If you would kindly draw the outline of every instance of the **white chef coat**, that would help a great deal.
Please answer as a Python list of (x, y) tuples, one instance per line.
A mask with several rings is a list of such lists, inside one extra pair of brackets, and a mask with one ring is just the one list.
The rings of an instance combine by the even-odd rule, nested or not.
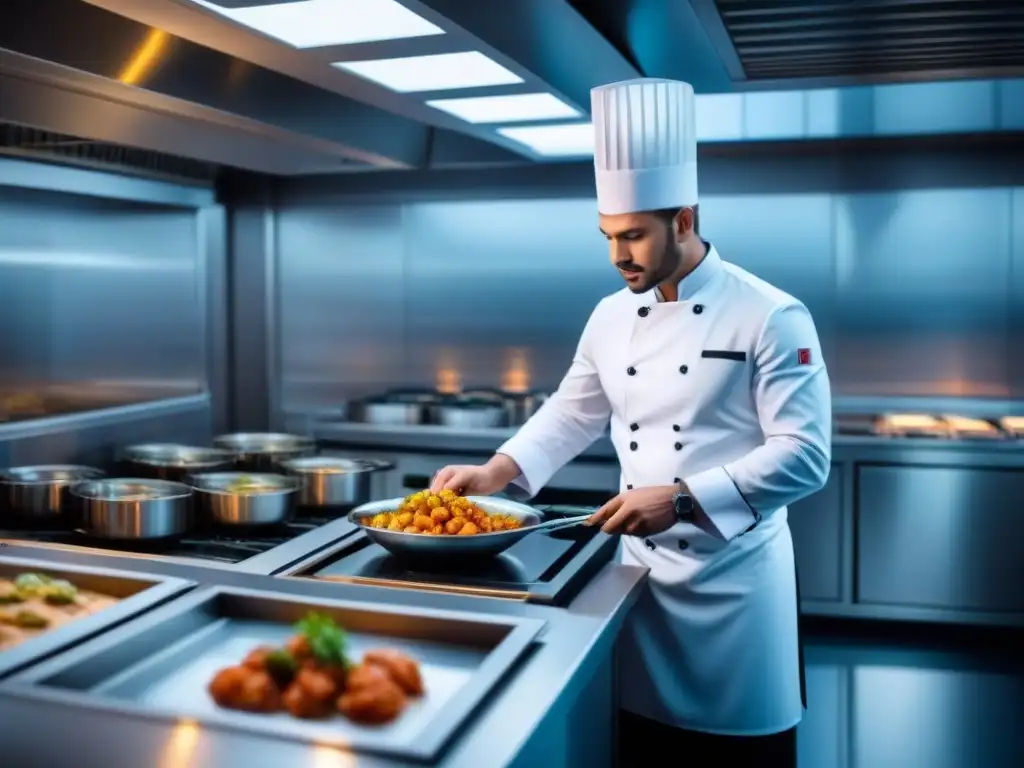
[(829, 476), (831, 445), (830, 387), (815, 326), (807, 308), (796, 299), (722, 259), (712, 246), (701, 263), (680, 282), (677, 302), (659, 302), (655, 291), (637, 295), (625, 289), (601, 300), (588, 321), (571, 366), (556, 393), (498, 452), (512, 457), (523, 473), (514, 483), (528, 496), (535, 495), (558, 470), (604, 433), (610, 418), (611, 436), (621, 467), (620, 490), (667, 485), (682, 477), (716, 530), (708, 532), (684, 523), (647, 539), (623, 536), (621, 561), (651, 568), (646, 589), (626, 623), (620, 643), (621, 706), (640, 715), (677, 727), (730, 735), (766, 735), (794, 727), (802, 717), (795, 570), (786, 506), (821, 488)]

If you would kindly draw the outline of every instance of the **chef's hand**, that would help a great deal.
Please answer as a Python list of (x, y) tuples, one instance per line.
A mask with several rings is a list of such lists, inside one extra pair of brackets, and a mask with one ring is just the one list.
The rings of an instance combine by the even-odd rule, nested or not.
[(437, 493), (444, 489), (450, 489), (461, 495), (476, 495), (489, 496), (501, 491), (514, 479), (521, 474), (519, 467), (511, 458), (502, 454), (497, 454), (483, 466), (469, 465), (453, 465), (444, 467), (434, 476), (430, 489), (431, 493)]
[(639, 488), (621, 493), (603, 506), (587, 520), (586, 525), (601, 525), (601, 530), (608, 534), (623, 534), (639, 536), (651, 536), (665, 531), (677, 522), (673, 498), (679, 487), (674, 485)]

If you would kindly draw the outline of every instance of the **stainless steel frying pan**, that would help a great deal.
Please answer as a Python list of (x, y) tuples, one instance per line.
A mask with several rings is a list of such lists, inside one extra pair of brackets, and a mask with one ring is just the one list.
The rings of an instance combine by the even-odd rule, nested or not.
[(521, 527), (517, 529), (465, 536), (453, 535), (433, 535), (386, 530), (365, 525), (364, 521), (379, 513), (397, 510), (403, 504), (404, 498), (390, 499), (360, 506), (349, 514), (349, 521), (361, 526), (367, 536), (393, 555), (400, 557), (438, 560), (494, 557), (504, 551), (526, 536), (539, 531), (565, 528), (583, 523), (590, 515), (584, 515), (545, 522), (539, 512), (531, 507), (510, 500), (493, 497), (469, 496), (468, 500), (487, 513), (513, 517), (521, 522)]

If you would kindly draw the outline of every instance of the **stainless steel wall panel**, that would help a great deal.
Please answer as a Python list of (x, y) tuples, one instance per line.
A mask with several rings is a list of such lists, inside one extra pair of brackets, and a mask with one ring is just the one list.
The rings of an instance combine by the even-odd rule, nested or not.
[(276, 319), (275, 309), (283, 298), (277, 295), (278, 288), (274, 279), (277, 269), (274, 239), (274, 222), (268, 188), (254, 190), (255, 198), (233, 206), (229, 219), (231, 257), (229, 273), (229, 312), (232, 343), (232, 370), (229, 388), (231, 395), (231, 429), (258, 431), (269, 429), (271, 415), (283, 374), (276, 364), (278, 334), (274, 330)]
[(1024, 496), (1024, 475), (1014, 471), (936, 467), (867, 467), (859, 468), (857, 483), (857, 602), (959, 610), (1024, 612), (1024, 565), (1018, 546), (1007, 545), (1006, 537), (1019, 530), (1020, 501)]
[[(295, 403), (327, 405), (354, 394), (363, 394), (403, 383), (411, 374), (404, 341), (406, 307), (414, 294), (444, 287), (420, 285), (403, 279), (404, 236), (401, 206), (359, 205), (340, 207), (324, 200), (320, 204), (279, 208), (277, 219), (278, 276), (280, 304), (280, 362), (282, 374), (282, 403), (285, 410)], [(445, 292), (437, 292), (430, 312), (449, 313)], [(416, 342), (430, 337), (418, 332)], [(447, 268), (438, 264), (438, 274)]]
[(1016, 399), (1024, 399), (1024, 186), (1011, 191), (1011, 218), (1012, 260), (1009, 284), (1010, 308), (1010, 320), (1008, 334), (1007, 360), (1010, 372), (1010, 382), (1011, 395)]
[[(495, 385), (514, 367), (523, 366), (537, 388), (554, 387), (567, 367), (585, 320), (599, 297), (621, 287), (597, 228), (592, 167), (577, 164), (470, 172), (376, 174), (365, 178), (290, 180), (280, 185), (282, 223), (295, 231), (281, 241), (280, 270), (290, 285), (279, 306), (286, 331), (285, 407), (299, 408), (394, 385), (431, 385), (442, 370), (458, 371), (466, 386)], [(1014, 354), (1024, 336), (1024, 204), (1010, 191), (1024, 183), (1024, 157), (1019, 148), (969, 144), (942, 152), (925, 142), (909, 146), (884, 145), (856, 154), (834, 148), (713, 151), (705, 145), (701, 153), (702, 231), (728, 259), (803, 300), (815, 316), (837, 397), (876, 402), (876, 398), (1006, 398), (1024, 393), (1024, 355)], [(358, 361), (323, 362), (325, 352), (340, 333), (366, 333), (369, 327), (380, 341)], [(372, 302), (367, 295), (375, 285), (383, 286)]]
[(196, 213), (193, 209), (134, 204), (123, 201), (0, 187), (0, 292), (5, 300), (0, 305), (0, 348), (4, 349), (0, 363), (7, 383), (16, 386), (47, 384), (124, 387), (181, 394), (201, 391), (205, 376)]
[(230, 287), (227, 252), (228, 246), (227, 213), (223, 206), (212, 205), (199, 210), (197, 215), (199, 271), (201, 286), (201, 300), (203, 304), (204, 344), (207, 386), (210, 392), (213, 424), (215, 433), (228, 432), (230, 419), (229, 408), (230, 399), (229, 384), (231, 363), (229, 301)]
[(838, 601), (842, 599), (842, 575), (844, 568), (843, 545), (843, 475), (844, 467), (840, 464), (833, 464), (828, 481), (820, 491), (790, 506), (788, 510), (788, 517), (800, 581), (802, 600)]
[(432, 385), (442, 371), (456, 372), (467, 386), (497, 386), (503, 377), (529, 375), (530, 385), (555, 387), (567, 369), (580, 334), (594, 306), (604, 296), (621, 288), (621, 282), (609, 264), (608, 247), (598, 228), (598, 220), (592, 199), (506, 200), (418, 203), (406, 206), (406, 341), (407, 381)]
[(1010, 273), (1010, 191), (1005, 189), (930, 190), (838, 196), (836, 203), (836, 275), (839, 333), (833, 371), (837, 394), (1004, 397), (1009, 395), (1007, 362), (1009, 313), (1007, 281)]
[(836, 327), (836, 289), (833, 254), (834, 249), (832, 199), (828, 194), (807, 195), (715, 195), (702, 198), (700, 209), (702, 235), (714, 243), (723, 257), (803, 301), (814, 317), (826, 359), (830, 364), (834, 355)]
[(999, 83), (999, 94), (998, 111), (1001, 127), (1006, 130), (1019, 131), (1024, 130), (1024, 80), (1009, 80)]

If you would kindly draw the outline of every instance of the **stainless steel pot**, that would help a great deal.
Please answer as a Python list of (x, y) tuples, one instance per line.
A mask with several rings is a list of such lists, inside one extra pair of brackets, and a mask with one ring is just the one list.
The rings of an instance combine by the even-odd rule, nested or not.
[(441, 425), (461, 429), (479, 429), (499, 427), (504, 425), (506, 416), (504, 408), (500, 405), (485, 401), (474, 401), (467, 400), (451, 402), (434, 406), (433, 411), (436, 422)]
[(390, 402), (382, 400), (369, 400), (363, 402), (360, 408), (360, 417), (363, 422), (383, 426), (396, 426), (417, 425), (424, 422), (426, 408), (423, 404), (408, 402)]
[(304, 436), (276, 433), (236, 433), (214, 437), (214, 446), (233, 453), (238, 468), (255, 472), (273, 472), (278, 463), (283, 460), (315, 454), (316, 444), (314, 440)]
[(152, 479), (117, 478), (87, 481), (70, 486), (68, 490), (80, 528), (92, 536), (114, 539), (163, 539), (182, 535), (190, 530), (192, 489), (184, 484)]
[(203, 519), (218, 525), (245, 526), (275, 525), (288, 521), (294, 509), (300, 484), (297, 478), (265, 473), (224, 472), (199, 474), (192, 477), (191, 482), (195, 495), (197, 512)]
[(145, 444), (126, 447), (123, 452), (124, 461), (133, 473), (183, 483), (191, 474), (229, 469), (233, 467), (235, 458), (233, 453), (221, 449), (172, 444)]
[(367, 503), (371, 495), (371, 481), (373, 473), (393, 469), (394, 463), (380, 460), (347, 459), (338, 457), (316, 456), (281, 461), (281, 469), (300, 481), (299, 504), (308, 507), (349, 507)]
[(68, 495), (67, 491), (70, 486), (81, 481), (104, 477), (104, 472), (96, 468), (72, 465), (42, 465), (10, 468), (0, 472), (1, 509), (9, 511), (16, 516), (40, 520), (50, 520), (63, 518), (67, 510)]

